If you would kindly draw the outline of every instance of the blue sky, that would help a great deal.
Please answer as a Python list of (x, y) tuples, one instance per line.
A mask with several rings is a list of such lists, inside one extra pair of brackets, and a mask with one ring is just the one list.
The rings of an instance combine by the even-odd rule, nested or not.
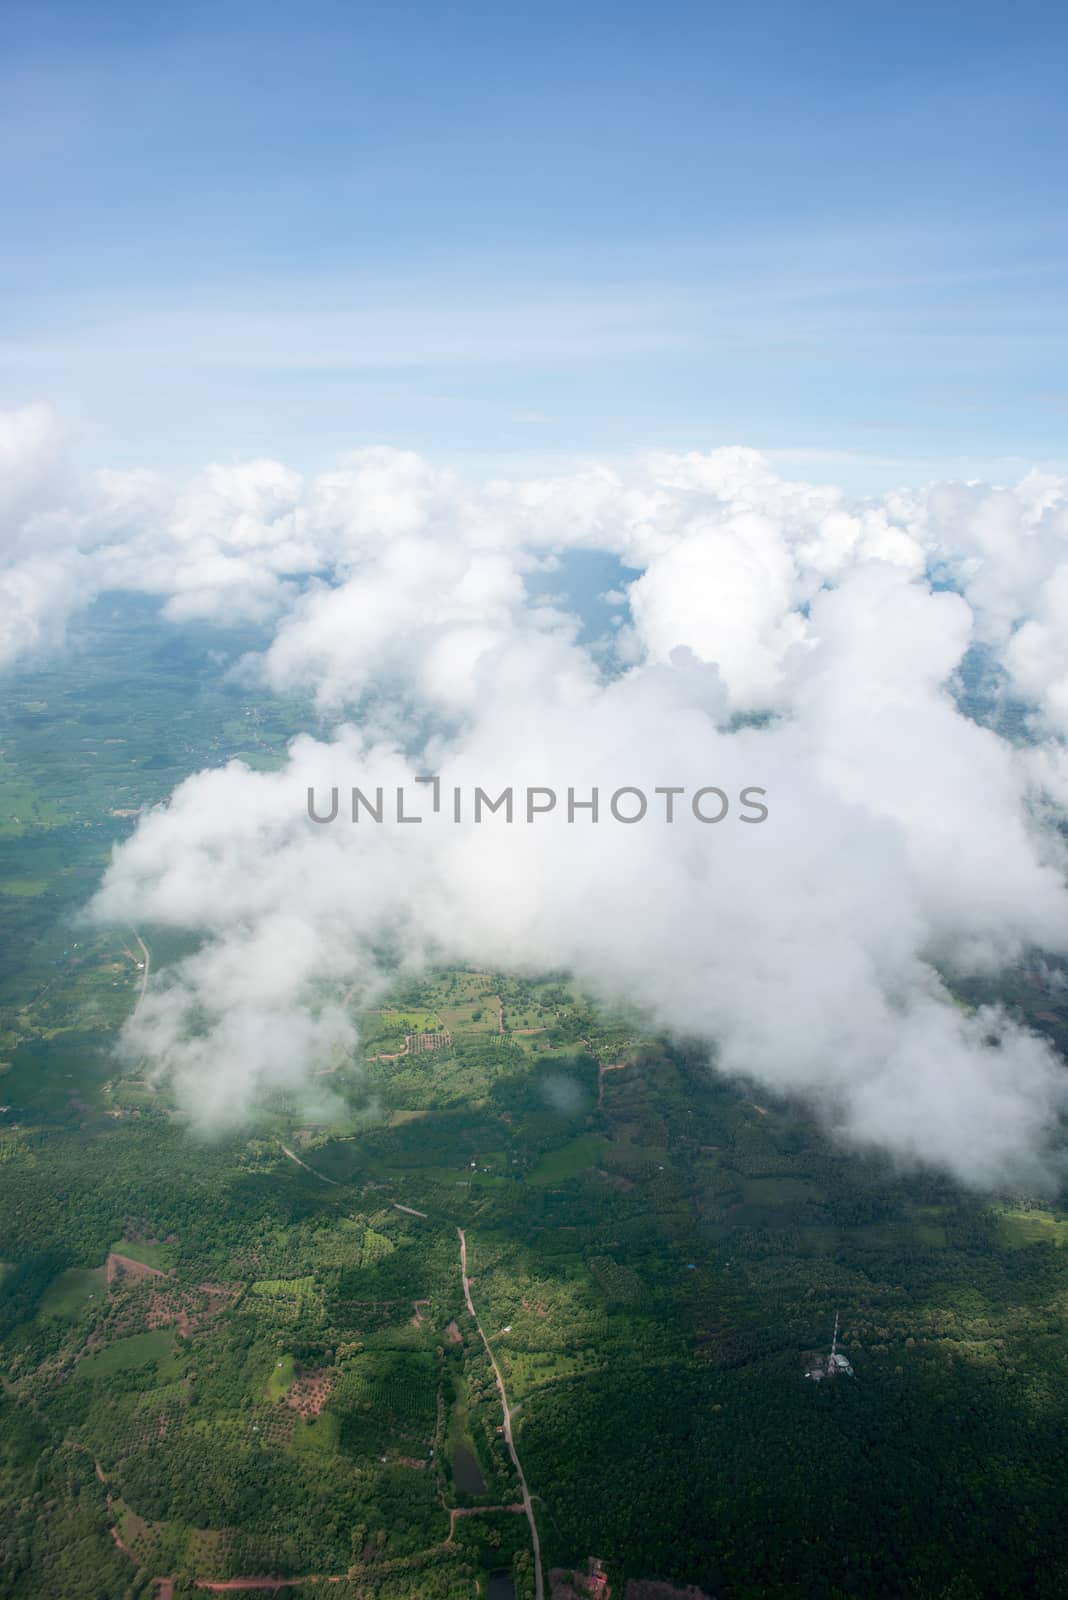
[(311, 468), (354, 444), (389, 441), (479, 469), (538, 470), (576, 456), (614, 457), (648, 445), (694, 448), (740, 442), (779, 452), (784, 466), (861, 487), (1068, 459), (1064, 61), (1068, 15), (1059, 5), (712, 4), (90, 6), (7, 5), (0, 51), (0, 163), (5, 219), (0, 275), (0, 406), (46, 398), (70, 421), (81, 454), (96, 462), (181, 468), (262, 452)]

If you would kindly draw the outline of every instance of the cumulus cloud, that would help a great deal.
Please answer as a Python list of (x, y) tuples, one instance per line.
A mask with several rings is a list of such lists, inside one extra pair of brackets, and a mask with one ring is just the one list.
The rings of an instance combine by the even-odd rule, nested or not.
[[(358, 1008), (395, 973), (449, 960), (535, 971), (568, 965), (598, 997), (635, 1006), (650, 1022), (705, 1041), (718, 1068), (806, 1098), (844, 1138), (945, 1167), (973, 1184), (1042, 1183), (1056, 1173), (1068, 1075), (1050, 1046), (997, 1009), (970, 1014), (951, 994), (958, 976), (993, 975), (1042, 951), (1054, 962), (1068, 954), (1068, 902), (1061, 823), (1068, 794), (1066, 486), (1034, 475), (1013, 488), (952, 484), (853, 504), (834, 488), (784, 480), (754, 451), (656, 455), (545, 479), (471, 484), (405, 451), (359, 450), (313, 478), (268, 461), (211, 467), (178, 489), (148, 475), (98, 475), (56, 503), (25, 461), (41, 458), (40, 421), (17, 428), (0, 462), (15, 462), (1, 581), (20, 598), (6, 657), (55, 633), (74, 600), (110, 586), (159, 594), (169, 618), (273, 619), (270, 643), (247, 667), (266, 689), (311, 691), (334, 732), (295, 740), (283, 771), (257, 775), (238, 765), (190, 777), (117, 853), (93, 908), (99, 919), (163, 922), (201, 935), (200, 951), (157, 977), (127, 1031), (127, 1048), (171, 1077), (190, 1112), (211, 1127), (239, 1120), (266, 1090), (307, 1083), (354, 1049)], [(631, 571), (614, 588), (624, 614), (613, 655), (585, 644), (578, 619), (531, 582), (569, 550), (606, 552)], [(447, 804), (417, 825), (344, 821), (347, 790), (392, 793), (426, 769), (467, 796), (460, 823)], [(1014, 742), (964, 713), (960, 675), (982, 658), (990, 680), (1030, 707), (1030, 740)], [(714, 786), (731, 798), (722, 823), (699, 822), (683, 799), (669, 825), (656, 789)], [(516, 790), (517, 819), (470, 817), (474, 787)], [(649, 815), (632, 825), (610, 816), (607, 797), (628, 785), (651, 797)], [(342, 818), (324, 827), (306, 817), (306, 790), (342, 792)], [(527, 824), (520, 795), (529, 784), (557, 790), (557, 809)], [(756, 827), (740, 820), (737, 797), (748, 785), (767, 790), (768, 820)], [(601, 796), (601, 818), (567, 820), (567, 790)]]
[(61, 457), (62, 433), (58, 420), (50, 408), (40, 403), (12, 412), (0, 413), (0, 536), (5, 553), (16, 541), (17, 536), (31, 515), (49, 504), (49, 485)]
[[(201, 931), (205, 946), (151, 992), (128, 1041), (171, 1073), (197, 1116), (245, 1108), (266, 1084), (298, 1083), (355, 1042), (355, 1027), (336, 1002), (343, 986), (373, 996), (384, 982), (383, 951), (397, 953), (405, 971), (443, 960), (535, 971), (566, 964), (604, 1000), (635, 1005), (654, 1023), (709, 1042), (721, 1068), (809, 1098), (846, 1137), (941, 1165), (974, 1182), (1041, 1181), (1066, 1089), (1063, 1067), (1046, 1045), (999, 1014), (968, 1015), (953, 1003), (939, 971), (987, 969), (1017, 959), (1035, 938), (1063, 952), (1068, 934), (1060, 864), (1044, 860), (1020, 802), (1027, 782), (1010, 749), (960, 716), (942, 689), (928, 681), (914, 692), (930, 737), (908, 795), (871, 773), (819, 687), (796, 716), (731, 733), (716, 724), (722, 693), (715, 673), (688, 657), (595, 687), (578, 704), (549, 678), (518, 704), (510, 676), (461, 733), (438, 741), (432, 755), (446, 785), (441, 813), (417, 797), (408, 756), (345, 726), (331, 742), (298, 738), (285, 771), (255, 775), (238, 764), (189, 779), (118, 854), (97, 903), (103, 918), (141, 917)], [(721, 824), (700, 824), (682, 801), (673, 822), (615, 823), (606, 810), (614, 789), (664, 786), (694, 790), (714, 783), (733, 799), (749, 783), (767, 789), (768, 822), (745, 825), (735, 806)], [(475, 785), (496, 797), (507, 784), (557, 787), (558, 810), (531, 823), (498, 815), (471, 820)], [(350, 786), (389, 797), (404, 784), (419, 825), (345, 820)], [(948, 828), (941, 805), (968, 762), (972, 736), (992, 742), (969, 805)], [(343, 796), (337, 822), (318, 826), (304, 812), (308, 786), (325, 802), (333, 785)], [(825, 672), (862, 675), (864, 648), (831, 642)], [(566, 821), (567, 786), (582, 800), (600, 789), (601, 819)], [(899, 739), (895, 703), (873, 710), (874, 733)], [(285, 1054), (263, 1051), (264, 1017), (276, 1019)], [(450, 788), (462, 790), (465, 821), (452, 822)]]
[(33, 405), (16, 412), (0, 413), (0, 670), (26, 654), (60, 643), (66, 619), (77, 600), (80, 574), (77, 552), (55, 550), (55, 536), (48, 523), (61, 491), (62, 434), (56, 417), (47, 406)]

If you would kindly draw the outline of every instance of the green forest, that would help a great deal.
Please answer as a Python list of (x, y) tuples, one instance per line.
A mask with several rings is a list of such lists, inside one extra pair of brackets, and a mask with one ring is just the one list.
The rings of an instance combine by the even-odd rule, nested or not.
[[(139, 993), (142, 940), (158, 973), (183, 947), (166, 929), (99, 932), (77, 917), (116, 840), (189, 769), (225, 759), (274, 763), (305, 708), (258, 701), (215, 669), (216, 636), (166, 638), (145, 606), (118, 617), (107, 600), (92, 611), (93, 657), (19, 677), (0, 724), (0, 1589), (3, 1600), (186, 1600), (231, 1577), (332, 1578), (294, 1591), (389, 1600), (535, 1594), (535, 1558), (487, 1341), (505, 1387), (546, 1571), (581, 1595), (590, 1558), (601, 1561), (617, 1598), (630, 1580), (656, 1579), (722, 1599), (975, 1600), (1068, 1595), (1068, 1523), (1063, 1515), (1068, 1359), (1068, 1211), (1061, 1196), (971, 1196), (946, 1179), (841, 1147), (807, 1111), (718, 1076), (707, 1054), (625, 1015), (600, 1014), (564, 974), (443, 971), (405, 982), (360, 1021), (361, 1048), (335, 1073), (328, 1119), (280, 1094), (241, 1132), (209, 1143), (192, 1137), (161, 1084), (116, 1061), (115, 1034)], [(1021, 970), (1001, 998), (1065, 1045), (1064, 1019)], [(804, 1374), (829, 1347), (836, 1314), (853, 1375), (815, 1383)], [(458, 1230), (463, 1229), (475, 1322), (464, 1300)]]

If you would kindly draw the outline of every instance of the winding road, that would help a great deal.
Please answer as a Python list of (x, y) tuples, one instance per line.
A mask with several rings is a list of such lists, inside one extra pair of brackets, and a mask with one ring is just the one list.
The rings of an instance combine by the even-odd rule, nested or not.
[(535, 1569), (535, 1600), (545, 1600), (539, 1536), (528, 1486), (514, 1443), (512, 1427), (512, 1418), (502, 1375), (473, 1304), (467, 1270), (466, 1240), (464, 1230), (457, 1226), (460, 1243), (460, 1261), (463, 1290), (467, 1308), (476, 1325), (494, 1374), (502, 1405), (505, 1438), (521, 1488), (523, 1507), (530, 1527)]
[[(522, 1506), (454, 1508), (450, 1511), (450, 1542), (457, 1517), (484, 1511), (522, 1511), (528, 1519), (534, 1560), (535, 1600), (545, 1600), (544, 1582), (539, 1535), (528, 1485), (514, 1441), (511, 1411), (502, 1374), (473, 1303), (467, 1267), (467, 1248), (465, 1231), (457, 1225), (460, 1250), (461, 1280), (466, 1307), (474, 1322), (492, 1368), (502, 1407), (504, 1436), (521, 1489)], [(272, 1592), (318, 1582), (335, 1583), (346, 1581), (341, 1575), (287, 1578), (257, 1577), (241, 1577), (224, 1580), (194, 1580), (198, 1589), (216, 1591), (236, 1591), (255, 1588)], [(337, 1181), (313, 1169), (279, 1139), (278, 1143), (286, 1157), (327, 1185), (340, 1186)], [(394, 1208), (410, 1215), (428, 1220), (427, 1214), (392, 1200)], [(132, 1554), (122, 1542), (115, 1524), (110, 1524), (109, 1530), (118, 1547), (136, 1561)], [(165, 1600), (172, 1579), (158, 1578), (153, 1581), (162, 1587), (158, 1600)], [(93, 1460), (99, 1479), (107, 1486), (107, 1479), (99, 1463)], [(138, 939), (146, 958), (146, 983), (149, 957), (147, 947)], [(110, 1514), (111, 1496), (108, 1490), (108, 1509)]]
[[(503, 1377), (473, 1303), (467, 1269), (467, 1252), (465, 1231), (457, 1225), (460, 1248), (460, 1262), (462, 1285), (466, 1305), (478, 1331), (492, 1369), (502, 1405), (504, 1437), (521, 1487), (522, 1505), (530, 1527), (535, 1569), (535, 1600), (544, 1600), (544, 1586), (539, 1537), (530, 1493), (514, 1441), (511, 1413)], [(316, 1171), (279, 1140), (279, 1146), (287, 1157), (323, 1182), (337, 1186), (336, 1181)], [(428, 1220), (426, 1213), (392, 1200), (391, 1205), (399, 1211)]]

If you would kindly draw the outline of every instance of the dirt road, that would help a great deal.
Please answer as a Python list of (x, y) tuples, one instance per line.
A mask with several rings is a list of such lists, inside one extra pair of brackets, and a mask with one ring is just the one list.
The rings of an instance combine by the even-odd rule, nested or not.
[(473, 1304), (467, 1270), (466, 1240), (464, 1230), (457, 1227), (460, 1244), (460, 1257), (462, 1284), (466, 1305), (476, 1325), (494, 1374), (502, 1405), (505, 1439), (520, 1483), (523, 1506), (530, 1527), (535, 1567), (535, 1600), (544, 1600), (544, 1588), (539, 1537), (530, 1494), (513, 1438), (512, 1418), (502, 1375)]
[(339, 1182), (328, 1177), (310, 1166), (299, 1157), (280, 1140), (279, 1145), (283, 1152), (288, 1158), (323, 1182), (333, 1186), (342, 1186)]
[(521, 1503), (501, 1506), (477, 1506), (461, 1508), (451, 1508), (449, 1512), (450, 1520), (449, 1543), (453, 1542), (456, 1520), (462, 1517), (495, 1513), (512, 1513), (522, 1515), (525, 1509)]
[(194, 1584), (199, 1589), (216, 1592), (222, 1592), (254, 1590), (272, 1592), (278, 1592), (285, 1589), (324, 1583), (336, 1584), (347, 1580), (344, 1575), (332, 1576), (312, 1575), (287, 1579), (279, 1579), (268, 1577), (251, 1577), (212, 1581), (200, 1580)]

